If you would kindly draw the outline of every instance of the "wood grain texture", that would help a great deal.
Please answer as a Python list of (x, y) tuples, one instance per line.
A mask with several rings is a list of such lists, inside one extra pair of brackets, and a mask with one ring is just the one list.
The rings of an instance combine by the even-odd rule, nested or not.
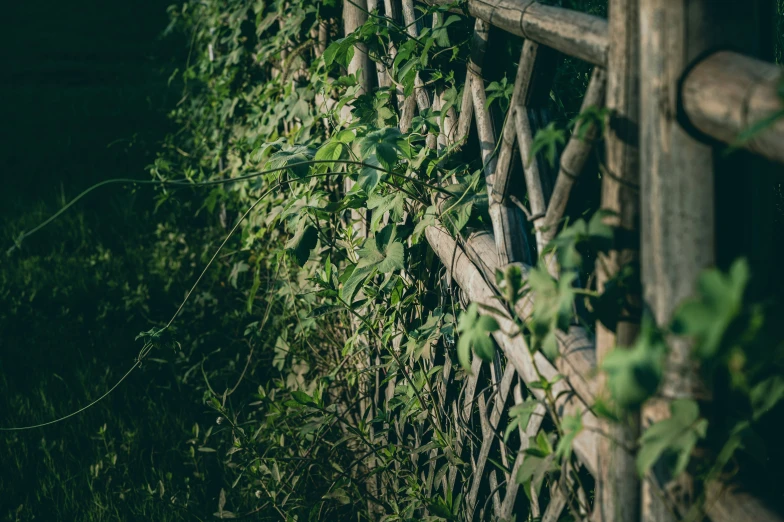
[[(545, 5), (533, 0), (467, 0), (466, 5), (471, 15), (501, 29), (552, 48), (595, 65), (605, 65), (607, 56), (608, 40), (607, 21), (601, 18), (565, 8)], [(425, 0), (428, 5), (445, 5), (452, 4), (453, 0)]]
[[(639, 53), (638, 0), (610, 0), (608, 5), (610, 35), (607, 72), (606, 106), (609, 112), (605, 135), (605, 167), (602, 178), (601, 209), (613, 212), (604, 220), (607, 224), (625, 231), (621, 237), (627, 239), (639, 235), (639, 151), (638, 147), (639, 105)], [(596, 479), (596, 499), (593, 515), (594, 522), (621, 522), (638, 520), (640, 511), (640, 486), (634, 455), (628, 448), (633, 448), (639, 435), (637, 415), (627, 414), (619, 421), (601, 420), (603, 431), (609, 435), (601, 439), (598, 449), (599, 470)], [(608, 329), (601, 320), (596, 322), (596, 357), (599, 365), (612, 351), (631, 347), (637, 338), (639, 327), (639, 316), (629, 309), (639, 310), (640, 295), (624, 295), (625, 306), (614, 330)], [(636, 263), (639, 255), (636, 245), (615, 245), (609, 253), (599, 255), (596, 265), (597, 291), (604, 292), (608, 281), (617, 276), (623, 267)], [(598, 374), (599, 391), (604, 400), (610, 400), (603, 372)]]
[[(692, 68), (683, 81), (681, 92), (682, 105), (689, 122), (700, 131), (715, 139), (728, 143), (735, 143), (743, 132), (774, 114), (783, 114), (784, 103), (777, 93), (783, 73), (781, 67), (730, 51), (722, 51), (711, 55)], [(784, 116), (743, 143), (743, 147), (774, 161), (784, 163)]]

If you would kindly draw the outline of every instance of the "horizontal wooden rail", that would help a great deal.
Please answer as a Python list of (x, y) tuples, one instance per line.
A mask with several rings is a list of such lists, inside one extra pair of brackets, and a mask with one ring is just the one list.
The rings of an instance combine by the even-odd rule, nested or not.
[[(468, 0), (466, 4), (469, 14), (501, 29), (552, 48), (595, 65), (605, 66), (607, 60), (608, 38), (608, 25), (605, 19), (569, 9), (545, 5), (533, 0)], [(446, 5), (454, 3), (453, 0), (423, 0), (430, 5)]]
[[(743, 132), (775, 114), (784, 112), (784, 103), (778, 93), (784, 73), (781, 67), (732, 52), (722, 51), (709, 56), (692, 68), (684, 79), (681, 90), (681, 103), (689, 122), (702, 133), (726, 143), (735, 143)], [(742, 143), (743, 147), (774, 161), (784, 163), (784, 118), (780, 118)]]

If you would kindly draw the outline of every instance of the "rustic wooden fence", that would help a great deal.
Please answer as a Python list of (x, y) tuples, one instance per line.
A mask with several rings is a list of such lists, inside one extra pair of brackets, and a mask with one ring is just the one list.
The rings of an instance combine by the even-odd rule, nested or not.
[[(456, 468), (437, 476), (433, 464), (422, 469), (422, 480), (430, 490), (461, 488), (467, 508), (465, 519), (510, 519), (520, 492), (515, 479), (530, 437), (536, 436), (548, 412), (540, 405), (526, 426), (519, 426), (518, 448), (512, 450), (499, 437), (508, 406), (523, 401), (524, 391), (541, 399), (542, 390), (526, 386), (543, 377), (565, 376), (555, 386), (557, 416), (580, 415), (584, 427), (572, 444), (583, 470), (563, 470), (559, 484), (552, 487), (545, 507), (532, 500), (534, 514), (546, 522), (557, 521), (568, 506), (575, 517), (599, 520), (674, 520), (690, 512), (689, 476), (674, 481), (654, 473), (639, 481), (632, 458), (617, 441), (633, 441), (637, 434), (602, 421), (590, 410), (603, 391), (596, 364), (617, 344), (626, 345), (636, 336), (636, 325), (622, 323), (613, 334), (598, 324), (595, 337), (577, 325), (557, 335), (560, 356), (554, 364), (538, 352), (532, 357), (523, 337), (506, 335), (515, 330), (512, 314), (529, 317), (533, 304), (530, 297), (518, 303), (514, 311), (499, 309), (494, 273), (512, 262), (526, 270), (538, 261), (529, 257), (523, 230), (532, 225), (539, 253), (553, 236), (564, 215), (572, 190), (594, 145), (597, 129), (571, 136), (561, 155), (556, 177), (529, 157), (536, 121), (551, 81), (554, 50), (594, 66), (582, 106), (606, 106), (611, 116), (606, 130), (601, 205), (616, 212), (615, 224), (640, 237), (640, 253), (630, 249), (610, 253), (597, 271), (599, 288), (620, 266), (636, 258), (641, 259), (643, 298), (660, 324), (666, 324), (678, 302), (690, 295), (700, 270), (715, 263), (714, 173), (722, 158), (715, 153), (718, 143), (732, 143), (741, 132), (783, 107), (776, 90), (783, 74), (778, 66), (753, 58), (759, 17), (764, 1), (737, 2), (714, 0), (609, 0), (609, 20), (529, 0), (469, 0), (456, 9), (475, 18), (474, 41), (460, 113), (449, 108), (437, 136), (429, 136), (428, 147), (444, 147), (462, 141), (475, 123), (490, 204), (492, 231), (474, 232), (459, 241), (436, 224), (426, 231), (427, 240), (461, 290), (463, 301), (483, 304), (482, 313), (493, 315), (501, 327), (494, 335), (505, 362), (483, 366), (478, 361), (457, 398), (442, 394), (443, 407), (463, 429), (458, 443), (468, 450), (473, 473), (466, 484), (456, 484)], [(510, 108), (502, 129), (496, 129), (487, 108), (482, 68), (484, 55), (491, 48), (490, 25), (524, 39)], [(750, 494), (722, 484), (711, 483), (705, 485), (705, 511), (714, 522), (780, 519)], [(412, 36), (418, 35), (413, 0), (344, 0), (344, 30), (349, 34), (374, 10), (403, 22)], [(697, 386), (687, 362), (689, 345), (675, 343), (669, 357), (663, 397), (693, 397)], [(784, 162), (784, 120), (779, 120), (743, 143), (743, 147), (774, 162)], [(401, 130), (408, 130), (415, 112), (443, 106), (440, 93), (428, 92), (418, 78), (415, 94), (407, 99), (398, 93)], [(363, 88), (391, 85), (389, 73), (359, 49), (348, 68), (350, 73), (361, 71)], [(592, 514), (581, 512), (586, 491), (571, 479), (586, 471), (595, 482)], [(670, 414), (665, 400), (645, 405), (640, 422), (643, 427)], [(512, 190), (524, 185), (530, 207), (528, 217), (518, 210)], [(444, 376), (448, 382), (454, 365), (445, 353)], [(492, 454), (510, 473), (488, 464)], [(524, 169), (511, 169), (512, 161), (523, 161)], [(429, 0), (431, 4), (451, 5), (445, 0)], [(554, 260), (548, 260), (553, 275), (557, 275)], [(326, 30), (320, 36), (323, 50)]]

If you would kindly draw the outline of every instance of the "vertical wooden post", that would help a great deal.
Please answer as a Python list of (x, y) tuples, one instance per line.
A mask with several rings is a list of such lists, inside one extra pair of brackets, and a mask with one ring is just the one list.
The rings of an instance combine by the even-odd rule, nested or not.
[[(606, 220), (624, 232), (618, 237), (637, 238), (639, 222), (639, 151), (638, 147), (639, 95), (639, 53), (638, 0), (609, 0), (609, 41), (606, 104), (610, 114), (605, 136), (606, 148), (606, 170), (603, 175), (601, 207), (616, 213)], [(633, 454), (626, 448), (634, 446), (638, 418), (627, 418), (621, 424), (603, 420), (603, 429), (609, 436), (600, 438), (596, 499), (594, 513), (594, 522), (633, 522), (639, 519), (640, 488)], [(612, 350), (631, 346), (636, 339), (639, 327), (637, 313), (640, 295), (625, 296), (627, 304), (613, 333), (599, 321), (596, 326), (596, 341), (597, 363), (601, 364), (607, 354)], [(603, 291), (606, 283), (623, 267), (638, 262), (637, 244), (616, 244), (609, 255), (598, 258), (596, 270), (598, 290)]]
[[(367, 52), (365, 44), (356, 44), (354, 54), (351, 61), (348, 66), (348, 74), (355, 74), (360, 71), (359, 79), (360, 94), (364, 94), (372, 88), (370, 72), (372, 65)], [(344, 34), (348, 35), (362, 25), (367, 21), (367, 5), (366, 0), (344, 0), (343, 5), (343, 12)], [(345, 106), (341, 115), (345, 121), (348, 117), (352, 107)]]
[[(693, 137), (681, 124), (679, 109), (679, 84), (684, 73), (702, 54), (726, 46), (745, 46), (756, 38), (760, 22), (759, 9), (767, 0), (751, 0), (743, 4), (714, 0), (640, 0), (641, 76), (646, 79), (640, 83), (642, 223), (642, 273), (644, 302), (660, 326), (667, 326), (677, 306), (693, 293), (699, 272), (715, 262), (715, 178), (716, 158), (710, 145)], [(675, 480), (658, 472), (649, 474), (642, 487), (642, 520), (649, 521), (673, 520), (693, 503), (693, 484), (685, 475)], [(659, 397), (674, 398), (704, 397), (690, 353), (690, 345), (683, 339), (669, 339), (670, 350)], [(641, 427), (669, 416), (669, 403), (662, 399), (652, 399), (642, 410)], [(665, 490), (677, 514), (668, 513), (654, 497), (660, 493)]]
[[(640, 83), (641, 151), (642, 229), (641, 257), (644, 301), (659, 326), (667, 326), (678, 303), (693, 293), (699, 273), (714, 262), (714, 168), (712, 147), (693, 138), (678, 122), (678, 86), (681, 75), (690, 63), (713, 44), (711, 37), (723, 29), (714, 24), (714, 18), (722, 3), (714, 0), (640, 0), (640, 50), (641, 74), (646, 80)], [(685, 510), (691, 502), (693, 484), (683, 476), (676, 482), (670, 477), (650, 473), (642, 486), (642, 520), (661, 522), (676, 518), (655, 499), (664, 490), (668, 491), (677, 511)], [(691, 361), (689, 344), (682, 339), (672, 339), (660, 395), (669, 399), (694, 397), (698, 389), (696, 371)], [(669, 416), (669, 404), (665, 399), (654, 398), (642, 410), (642, 428)]]

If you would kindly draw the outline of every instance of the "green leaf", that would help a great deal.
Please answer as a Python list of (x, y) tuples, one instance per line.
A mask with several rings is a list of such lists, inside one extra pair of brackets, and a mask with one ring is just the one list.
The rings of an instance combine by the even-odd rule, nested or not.
[(404, 256), (405, 250), (403, 244), (397, 239), (397, 227), (393, 223), (385, 227), (371, 238), (367, 238), (359, 252), (360, 259), (357, 265), (358, 268), (374, 266), (380, 273), (387, 273), (404, 269)]
[(562, 425), (563, 435), (559, 441), (554, 455), (563, 461), (565, 459), (569, 459), (571, 455), (573, 442), (576, 437), (583, 429), (582, 417), (579, 415), (566, 415), (562, 421)]
[(556, 128), (555, 122), (552, 122), (545, 127), (537, 131), (532, 144), (529, 159), (529, 163), (534, 160), (537, 153), (544, 150), (544, 155), (551, 167), (554, 166), (559, 144), (563, 145), (566, 140), (565, 132), (561, 129)]
[(557, 280), (551, 276), (545, 268), (538, 266), (528, 272), (528, 284), (536, 296), (534, 302), (530, 325), (532, 333), (532, 350), (542, 350), (545, 355), (552, 360), (558, 356), (557, 340), (555, 336), (556, 330), (567, 330), (573, 318), (574, 291), (572, 285), (576, 277), (574, 272), (566, 272)]
[(630, 348), (615, 348), (603, 359), (602, 370), (607, 374), (607, 385), (613, 400), (621, 409), (629, 410), (637, 408), (657, 391), (662, 378), (664, 363), (667, 347), (663, 337), (656, 327), (652, 317), (645, 315), (642, 320), (640, 333), (634, 346)]
[(303, 266), (308, 260), (312, 249), (316, 246), (318, 239), (318, 233), (316, 229), (308, 223), (308, 219), (302, 218), (299, 223), (297, 231), (293, 237), (286, 243), (285, 247), (289, 253), (293, 255), (299, 266)]
[(388, 170), (396, 163), (398, 154), (400, 148), (397, 142), (402, 138), (400, 131), (395, 127), (389, 127), (368, 133), (359, 143), (359, 149), (363, 161), (367, 161), (370, 157), (375, 157), (381, 166)]
[[(317, 151), (315, 155), (315, 160), (324, 161), (334, 161), (342, 159), (345, 154), (346, 150), (345, 144), (337, 140), (330, 140), (321, 146)], [(324, 163), (321, 167), (325, 170), (331, 169), (334, 165), (334, 163)]]
[(384, 173), (378, 160), (374, 155), (363, 162), (369, 165), (367, 166), (363, 166), (359, 172), (357, 182), (364, 192), (369, 195), (373, 192), (381, 180)]
[(784, 376), (776, 375), (762, 381), (750, 390), (750, 398), (752, 406), (754, 420), (756, 420), (771, 409), (780, 401), (784, 398)]
[(650, 426), (640, 438), (640, 448), (636, 459), (638, 473), (643, 476), (650, 470), (652, 466), (661, 460), (668, 470), (673, 479), (683, 472), (688, 464), (691, 453), (698, 440), (705, 437), (708, 425), (708, 420), (699, 417), (699, 407), (695, 401), (687, 399), (677, 399), (670, 404), (671, 416)]
[(269, 158), (266, 167), (268, 169), (283, 169), (294, 177), (299, 178), (305, 177), (309, 173), (310, 165), (306, 163), (311, 161), (313, 156), (313, 152), (310, 148), (303, 146), (297, 146), (290, 149), (278, 151)]
[(358, 265), (350, 269), (351, 271), (344, 283), (340, 291), (341, 298), (349, 304), (353, 302), (354, 297), (365, 280), (375, 273), (376, 269), (375, 266), (370, 265), (364, 266), (358, 266)]
[(461, 365), (467, 372), (471, 373), (471, 366), (470, 353), (472, 348), (478, 357), (486, 361), (491, 361), (495, 352), (495, 345), (489, 334), (498, 330), (499, 326), (495, 318), (480, 315), (476, 304), (472, 303), (460, 316), (457, 330), (460, 334), (457, 346), (458, 358)]
[(749, 270), (747, 262), (743, 259), (735, 261), (726, 275), (716, 269), (705, 270), (700, 276), (698, 283), (698, 297), (685, 302), (675, 313), (672, 326), (673, 333), (697, 338), (697, 343), (694, 349), (695, 355), (703, 360), (710, 359), (718, 353), (725, 333), (729, 327), (742, 310), (743, 298), (749, 278)]

